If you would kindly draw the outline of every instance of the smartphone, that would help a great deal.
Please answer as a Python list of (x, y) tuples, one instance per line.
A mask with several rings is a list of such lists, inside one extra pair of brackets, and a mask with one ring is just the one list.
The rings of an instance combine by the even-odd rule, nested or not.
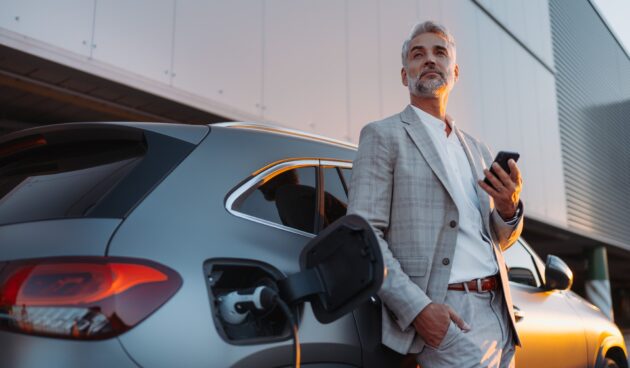
[[(510, 174), (510, 169), (508, 165), (508, 160), (513, 159), (516, 163), (521, 155), (515, 152), (503, 151), (499, 151), (494, 160), (494, 162), (498, 163), (502, 169), (506, 171), (506, 173)], [(484, 182), (490, 186), (494, 189), (493, 185), (489, 182), (488, 178), (484, 178)], [(496, 175), (491, 165), (490, 172)]]

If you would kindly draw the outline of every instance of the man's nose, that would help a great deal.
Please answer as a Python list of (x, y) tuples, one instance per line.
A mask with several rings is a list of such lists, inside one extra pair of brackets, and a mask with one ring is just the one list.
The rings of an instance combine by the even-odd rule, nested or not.
[(435, 57), (433, 54), (429, 53), (430, 54), (426, 55), (424, 64), (427, 65), (435, 65), (436, 62)]

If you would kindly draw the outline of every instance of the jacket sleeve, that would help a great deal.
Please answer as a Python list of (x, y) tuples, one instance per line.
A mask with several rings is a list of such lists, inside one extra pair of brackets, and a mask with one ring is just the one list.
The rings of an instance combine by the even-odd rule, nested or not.
[(523, 215), (523, 207), (522, 202), (518, 202), (521, 209), (519, 216), (515, 223), (511, 223), (505, 222), (494, 208), (492, 209), (491, 218), (491, 222), (493, 234), (500, 247), (504, 251), (514, 244), (521, 234), (523, 227), (524, 220)]
[[(519, 207), (520, 211), (518, 219), (514, 222), (507, 222), (503, 220), (494, 207), (492, 200), (491, 201), (491, 208), (490, 221), (493, 239), (499, 244), (500, 248), (504, 251), (514, 244), (521, 234), (524, 222), (524, 210), (522, 201), (519, 201)], [(479, 148), (482, 153), (487, 168), (493, 163), (493, 157), (487, 145), (479, 144)]]
[(377, 236), (386, 269), (386, 276), (378, 295), (390, 311), (395, 315), (397, 323), (402, 330), (408, 329), (415, 318), (431, 301), (424, 291), (414, 283), (410, 279), (392, 253), (386, 240), (386, 234), (388, 230), (392, 205), (395, 157), (391, 140), (376, 124), (368, 124), (361, 132), (358, 152), (354, 162), (350, 187), (348, 213), (356, 214), (366, 219), (371, 225)]

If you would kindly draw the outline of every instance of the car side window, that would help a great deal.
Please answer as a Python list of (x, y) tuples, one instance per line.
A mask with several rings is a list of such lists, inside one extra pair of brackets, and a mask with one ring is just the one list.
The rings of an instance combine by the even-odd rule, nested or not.
[(314, 233), (317, 203), (316, 166), (309, 166), (284, 170), (280, 170), (272, 173), (256, 184), (255, 189), (245, 194), (245, 198), (241, 200), (232, 208), (237, 211), (261, 219), (310, 233)]
[(322, 228), (325, 228), (339, 218), (346, 214), (348, 198), (347, 193), (340, 176), (341, 172), (337, 167), (333, 167), (323, 166), (322, 169), (324, 185), (323, 209)]
[(508, 267), (508, 272), (509, 280), (518, 283), (536, 287), (541, 287), (541, 281), (532, 256), (522, 244), (518, 241), (504, 252), (505, 261)]

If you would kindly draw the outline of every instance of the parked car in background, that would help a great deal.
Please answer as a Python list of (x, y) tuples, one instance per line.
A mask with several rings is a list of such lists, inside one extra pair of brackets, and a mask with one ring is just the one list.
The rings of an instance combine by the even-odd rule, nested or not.
[[(321, 322), (322, 307), (299, 299), (304, 288), (314, 288), (304, 270), (304, 248), (345, 214), (355, 145), (286, 129), (246, 123), (228, 123), (205, 126), (135, 123), (75, 123), (28, 129), (0, 138), (0, 340), (2, 365), (13, 367), (288, 367), (293, 365), (291, 322), (281, 308), (261, 309), (246, 301), (227, 313), (222, 309), (228, 298), (242, 298), (263, 287), (296, 297), (290, 309), (298, 321), (302, 367), (391, 367), (401, 365), (401, 357), (380, 344), (381, 304), (375, 296), (357, 305), (352, 312)], [(516, 353), (519, 367), (626, 366), (626, 348), (619, 330), (599, 310), (569, 290), (571, 272), (558, 258), (550, 257), (545, 265), (522, 239), (505, 253), (523, 348)], [(338, 263), (351, 271), (346, 282), (368, 283), (375, 275), (355, 273), (351, 263)], [(352, 298), (343, 282), (331, 284), (331, 295)], [(327, 300), (329, 307), (344, 304), (339, 300)], [(366, 249), (365, 258), (376, 258)]]
[(570, 269), (560, 258), (550, 255), (544, 263), (523, 239), (519, 239), (514, 245), (504, 252), (506, 263), (509, 269), (510, 284), (518, 330), (523, 348), (516, 351), (516, 365), (522, 367), (628, 367), (627, 352), (623, 337), (616, 325), (612, 322), (596, 307), (570, 290), (573, 276)]

